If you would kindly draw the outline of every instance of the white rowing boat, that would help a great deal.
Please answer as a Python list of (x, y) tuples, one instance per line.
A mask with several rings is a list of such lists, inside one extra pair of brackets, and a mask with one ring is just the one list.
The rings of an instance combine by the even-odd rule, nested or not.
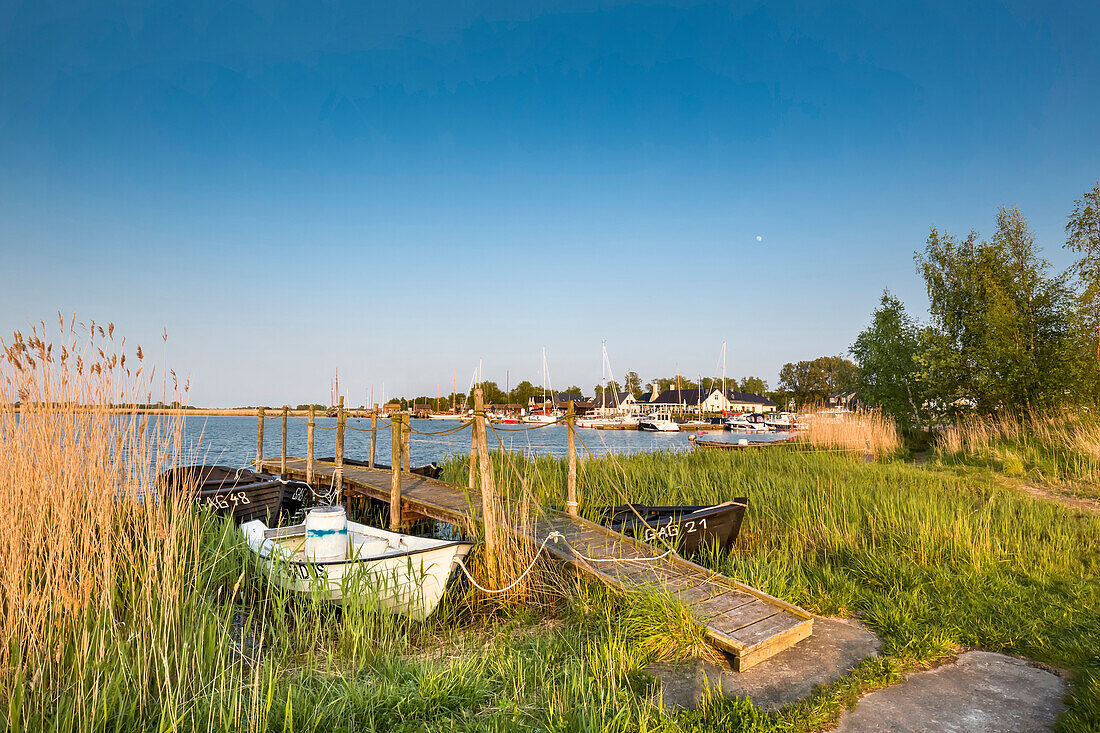
[(319, 593), (328, 600), (339, 601), (350, 595), (373, 595), (386, 610), (421, 620), (431, 614), (441, 600), (448, 580), (455, 567), (471, 550), (473, 542), (451, 541), (401, 534), (347, 521), (342, 507), (321, 507), (310, 511), (304, 524), (271, 529), (259, 519), (240, 526), (248, 544), (272, 579), (279, 585), (292, 591), (307, 594)]

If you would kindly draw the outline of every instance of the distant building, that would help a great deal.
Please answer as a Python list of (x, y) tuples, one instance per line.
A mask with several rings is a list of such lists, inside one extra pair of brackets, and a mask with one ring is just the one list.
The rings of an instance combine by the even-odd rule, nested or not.
[(554, 409), (563, 410), (567, 409), (569, 401), (574, 401), (576, 411), (582, 414), (592, 408), (591, 404), (580, 393), (556, 393), (552, 395), (536, 395), (529, 399), (528, 408), (529, 412), (548, 412)]
[(606, 391), (595, 396), (592, 401), (592, 408), (597, 414), (604, 416), (616, 413), (633, 414), (638, 412), (638, 402), (630, 392), (618, 392)]
[(779, 407), (777, 403), (761, 395), (733, 390), (727, 390), (725, 394), (718, 388), (710, 389), (691, 388), (665, 390), (658, 393), (651, 392), (643, 395), (637, 406), (643, 411), (677, 413), (717, 414), (732, 412), (747, 412), (760, 413), (776, 411)]

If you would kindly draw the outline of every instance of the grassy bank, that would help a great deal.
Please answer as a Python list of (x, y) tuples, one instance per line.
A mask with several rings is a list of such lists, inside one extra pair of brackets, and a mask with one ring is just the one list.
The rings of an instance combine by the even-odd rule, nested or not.
[[(860, 692), (897, 681), (905, 671), (945, 658), (964, 645), (1020, 654), (1070, 671), (1074, 683), (1064, 730), (1100, 729), (1100, 519), (1018, 494), (990, 480), (897, 462), (863, 464), (856, 455), (811, 450), (799, 445), (736, 453), (644, 454), (585, 461), (579, 476), (583, 510), (624, 501), (706, 503), (745, 494), (752, 502), (735, 551), (702, 557), (705, 564), (818, 613), (859, 616), (884, 639), (883, 656), (798, 705), (765, 715), (746, 702), (711, 698), (694, 712), (671, 713), (652, 703), (647, 664), (688, 652), (697, 641), (674, 607), (654, 593), (622, 598), (547, 565), (524, 603), (487, 603), (467, 589), (454, 588), (434, 617), (421, 624), (383, 613), (366, 597), (341, 607), (279, 593), (263, 580), (230, 524), (169, 501), (151, 501), (151, 475), (180, 456), (179, 432), (170, 421), (148, 434), (141, 415), (25, 409), (19, 419), (0, 406), (0, 498), (10, 511), (0, 549), (3, 566), (0, 624), (8, 642), (0, 651), (0, 722), (7, 730), (505, 730), (596, 731), (811, 730), (827, 724)], [(102, 404), (140, 398), (149, 385), (139, 363), (121, 361), (101, 331), (89, 341), (70, 338), (53, 349), (34, 336), (6, 348), (0, 399), (18, 393), (25, 402)], [(550, 507), (562, 504), (566, 465), (560, 460), (493, 454), (494, 472), (503, 494)], [(446, 464), (447, 478), (465, 483), (466, 464), (460, 458)]]

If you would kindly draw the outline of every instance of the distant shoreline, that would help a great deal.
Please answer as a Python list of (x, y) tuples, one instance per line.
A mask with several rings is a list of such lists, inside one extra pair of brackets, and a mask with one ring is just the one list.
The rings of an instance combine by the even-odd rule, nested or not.
[[(136, 408), (115, 407), (108, 410), (109, 414), (135, 414), (177, 416), (239, 416), (256, 417), (258, 408)], [(282, 408), (266, 408), (265, 419), (276, 419), (282, 416)], [(346, 409), (345, 413), (350, 417), (370, 417), (370, 411)], [(290, 409), (287, 415), (300, 416), (308, 416), (309, 410)], [(316, 410), (315, 415), (319, 417), (325, 417), (325, 410)], [(23, 408), (17, 407), (14, 412), (21, 413)], [(76, 411), (89, 411), (85, 408), (75, 408)]]

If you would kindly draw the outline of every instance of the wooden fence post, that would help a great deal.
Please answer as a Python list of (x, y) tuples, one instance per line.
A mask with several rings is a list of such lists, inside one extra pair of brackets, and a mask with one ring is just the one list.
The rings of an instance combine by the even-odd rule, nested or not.
[(286, 475), (287, 446), (288, 438), (288, 405), (284, 405), (282, 412), (281, 460), (280, 471), (281, 475)]
[(375, 466), (375, 459), (378, 423), (378, 404), (374, 403), (371, 415), (370, 447), (369, 454), (369, 467), (373, 469)]
[(343, 462), (346, 415), (344, 409), (344, 398), (340, 395), (337, 411), (336, 440), (335, 451), (335, 462), (336, 466), (334, 470), (332, 487), (334, 491), (334, 497), (333, 504), (338, 505), (342, 503), (343, 478)]
[(314, 445), (315, 423), (315, 408), (311, 405), (309, 409), (307, 428), (307, 445), (306, 468), (306, 483), (312, 487), (314, 478), (313, 473)]
[(411, 471), (411, 413), (406, 413), (402, 419), (402, 425), (403, 429), (402, 436), (402, 448), (403, 470), (407, 472)]
[(257, 433), (257, 447), (255, 465), (257, 471), (262, 471), (261, 465), (263, 457), (263, 443), (264, 433), (265, 411), (265, 407), (257, 407), (258, 426)]
[(574, 400), (570, 400), (568, 404), (567, 419), (567, 426), (568, 434), (567, 438), (568, 452), (567, 494), (566, 509), (569, 514), (576, 516), (578, 512), (578, 505), (576, 489), (577, 472), (576, 467), (577, 458), (575, 442), (576, 433)]
[(399, 531), (401, 524), (401, 431), (401, 417), (399, 413), (392, 413), (391, 418), (391, 483), (390, 506), (390, 531)]
[(489, 581), (493, 586), (497, 586), (497, 571), (499, 558), (496, 553), (496, 543), (497, 535), (495, 489), (487, 447), (487, 436), (485, 412), (482, 389), (479, 385), (475, 390), (475, 429), (477, 433), (477, 448), (481, 482), (480, 486), (486, 548), (486, 568)]
[(477, 475), (478, 443), (478, 433), (475, 420), (471, 424), (471, 435), (470, 452), (468, 476), (468, 487), (472, 490), (475, 485), (475, 479)]

